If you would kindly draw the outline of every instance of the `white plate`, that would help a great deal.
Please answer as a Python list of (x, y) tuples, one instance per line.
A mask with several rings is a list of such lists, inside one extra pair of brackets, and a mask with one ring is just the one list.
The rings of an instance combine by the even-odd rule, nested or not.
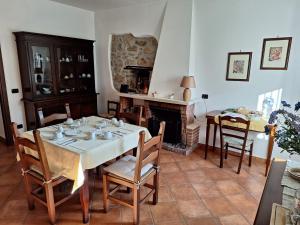
[(49, 131), (42, 131), (42, 135), (41, 133), (42, 138), (44, 138), (48, 140), (57, 140), (65, 138), (63, 136), (59, 138), (56, 137), (55, 132)]
[(75, 130), (65, 130), (64, 133), (66, 136), (76, 136), (81, 133), (79, 132), (81, 131)]
[(101, 139), (107, 140), (111, 140), (114, 139), (115, 135), (113, 133), (112, 137), (108, 138), (103, 135), (98, 135), (102, 138)]

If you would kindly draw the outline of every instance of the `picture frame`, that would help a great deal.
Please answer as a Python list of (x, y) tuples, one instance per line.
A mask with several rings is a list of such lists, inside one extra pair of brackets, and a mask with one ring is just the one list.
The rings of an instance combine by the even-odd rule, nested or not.
[(261, 58), (261, 62), (260, 69), (263, 70), (287, 70), (288, 68), (289, 59), (291, 46), (292, 42), (292, 37), (283, 37), (279, 38), (265, 38), (263, 41), (262, 53)]
[(252, 58), (252, 52), (232, 52), (228, 53), (227, 67), (226, 80), (229, 81), (249, 81), (250, 75), (251, 66)]

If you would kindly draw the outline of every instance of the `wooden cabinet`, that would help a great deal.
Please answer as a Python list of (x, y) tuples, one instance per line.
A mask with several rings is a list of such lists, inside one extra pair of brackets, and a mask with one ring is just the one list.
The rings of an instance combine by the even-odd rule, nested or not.
[(70, 103), (72, 117), (77, 118), (97, 114), (97, 100), (95, 90), (95, 79), (94, 68), (93, 49), (94, 41), (65, 37), (25, 32), (15, 32), (18, 52), (23, 94), (26, 114), (27, 128), (32, 129), (38, 127), (37, 112), (37, 107), (43, 107), (45, 115), (62, 111), (63, 107), (66, 102)]

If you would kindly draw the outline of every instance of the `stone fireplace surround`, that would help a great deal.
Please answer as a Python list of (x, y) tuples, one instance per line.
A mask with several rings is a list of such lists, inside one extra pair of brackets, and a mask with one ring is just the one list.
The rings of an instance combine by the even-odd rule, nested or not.
[(187, 102), (180, 100), (171, 99), (163, 98), (157, 98), (146, 95), (119, 93), (120, 99), (120, 111), (123, 112), (127, 108), (133, 106), (135, 100), (142, 100), (145, 111), (145, 117), (147, 121), (152, 116), (151, 108), (158, 108), (162, 109), (175, 110), (180, 112), (181, 122), (181, 138), (180, 142), (176, 144), (164, 143), (163, 146), (165, 149), (185, 155), (190, 154), (197, 145), (199, 140), (199, 136), (200, 126), (199, 122), (195, 121), (194, 114), (195, 105), (200, 99), (195, 99)]

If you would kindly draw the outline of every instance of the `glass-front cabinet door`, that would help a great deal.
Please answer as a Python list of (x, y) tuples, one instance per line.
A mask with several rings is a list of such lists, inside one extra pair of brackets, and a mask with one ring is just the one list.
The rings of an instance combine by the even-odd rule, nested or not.
[(50, 96), (55, 94), (54, 85), (54, 73), (52, 66), (52, 54), (51, 50), (52, 48), (48, 46), (42, 46), (33, 44), (29, 46), (31, 54), (31, 76), (32, 74), (31, 81), (32, 85), (33, 93), (36, 97), (41, 97)]
[(80, 48), (82, 49), (77, 49), (76, 54), (76, 61), (77, 59), (76, 67), (76, 71), (78, 75), (78, 91), (84, 93), (94, 93), (95, 91), (95, 81), (94, 74), (93, 53), (93, 49), (85, 48)]
[(58, 68), (58, 93), (62, 95), (76, 92), (77, 90), (77, 86), (76, 82), (78, 78), (78, 77), (75, 70), (76, 69), (75, 65), (76, 63), (75, 54), (73, 48), (66, 46), (56, 47), (57, 60)]

